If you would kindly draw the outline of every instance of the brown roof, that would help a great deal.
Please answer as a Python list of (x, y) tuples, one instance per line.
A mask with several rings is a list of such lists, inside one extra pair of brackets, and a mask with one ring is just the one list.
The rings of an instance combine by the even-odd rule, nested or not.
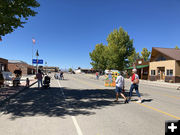
[(153, 47), (152, 50), (154, 49), (159, 52), (175, 60), (180, 60), (180, 49), (170, 48), (163, 48)]
[(0, 58), (0, 60), (1, 62), (8, 63), (8, 60), (3, 58)]

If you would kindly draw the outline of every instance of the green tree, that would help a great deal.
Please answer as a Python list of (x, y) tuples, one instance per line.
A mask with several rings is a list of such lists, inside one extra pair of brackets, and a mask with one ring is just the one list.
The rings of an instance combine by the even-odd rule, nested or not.
[(0, 0), (0, 40), (2, 35), (3, 36), (7, 34), (12, 32), (19, 27), (23, 27), (23, 23), (24, 25), (28, 19), (28, 17), (33, 16), (34, 16), (38, 13), (31, 9), (34, 8), (38, 7), (41, 5), (35, 0)]
[(91, 61), (91, 65), (92, 65), (94, 69), (99, 70), (100, 70), (104, 71), (106, 68), (106, 62), (107, 62), (105, 54), (106, 55), (105, 53), (106, 49), (107, 46), (106, 46), (101, 43), (102, 44), (98, 44), (96, 45), (94, 50), (90, 53), (89, 53), (92, 63)]
[(128, 66), (132, 66), (135, 61), (136, 63), (136, 60), (141, 58), (140, 54), (139, 53), (139, 52), (136, 53), (135, 49), (132, 53), (132, 55), (128, 57)]
[(121, 26), (119, 30), (116, 29), (108, 35), (107, 39), (108, 45), (106, 54), (107, 60), (107, 67), (108, 69), (112, 69), (123, 70), (126, 64), (126, 59), (130, 56), (131, 56), (134, 50), (133, 44), (133, 40), (131, 39), (130, 38), (127, 32), (124, 31), (122, 27)]
[(69, 72), (72, 72), (73, 71), (72, 68), (69, 68)]
[(179, 49), (179, 48), (176, 44), (175, 49)]
[(147, 48), (143, 48), (141, 53), (142, 57), (145, 61), (149, 60), (149, 57), (151, 53), (150, 50), (149, 52)]

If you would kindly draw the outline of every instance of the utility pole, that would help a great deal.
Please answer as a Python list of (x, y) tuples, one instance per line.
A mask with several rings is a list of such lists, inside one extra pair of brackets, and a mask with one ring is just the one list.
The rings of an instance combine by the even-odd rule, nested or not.
[(45, 72), (47, 75), (47, 62), (45, 62)]

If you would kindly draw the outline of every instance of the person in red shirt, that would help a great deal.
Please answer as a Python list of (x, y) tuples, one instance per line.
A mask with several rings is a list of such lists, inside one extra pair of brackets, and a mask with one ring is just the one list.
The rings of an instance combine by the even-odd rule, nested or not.
[(99, 78), (99, 74), (100, 73), (96, 72), (96, 77), (97, 81)]
[(139, 77), (136, 73), (137, 71), (138, 70), (134, 69), (132, 71), (131, 81), (131, 85), (129, 95), (129, 102), (130, 100), (131, 99), (133, 90), (135, 89), (137, 96), (138, 94), (139, 100), (136, 102), (141, 103), (142, 103), (141, 96), (139, 92), (139, 88), (138, 90), (139, 86), (138, 87), (139, 82)]

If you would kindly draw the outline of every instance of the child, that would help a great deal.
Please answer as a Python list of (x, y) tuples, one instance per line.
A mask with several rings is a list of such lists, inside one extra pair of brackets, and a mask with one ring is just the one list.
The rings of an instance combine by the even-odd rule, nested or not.
[(29, 86), (30, 81), (29, 78), (26, 78), (26, 87), (30, 87)]

